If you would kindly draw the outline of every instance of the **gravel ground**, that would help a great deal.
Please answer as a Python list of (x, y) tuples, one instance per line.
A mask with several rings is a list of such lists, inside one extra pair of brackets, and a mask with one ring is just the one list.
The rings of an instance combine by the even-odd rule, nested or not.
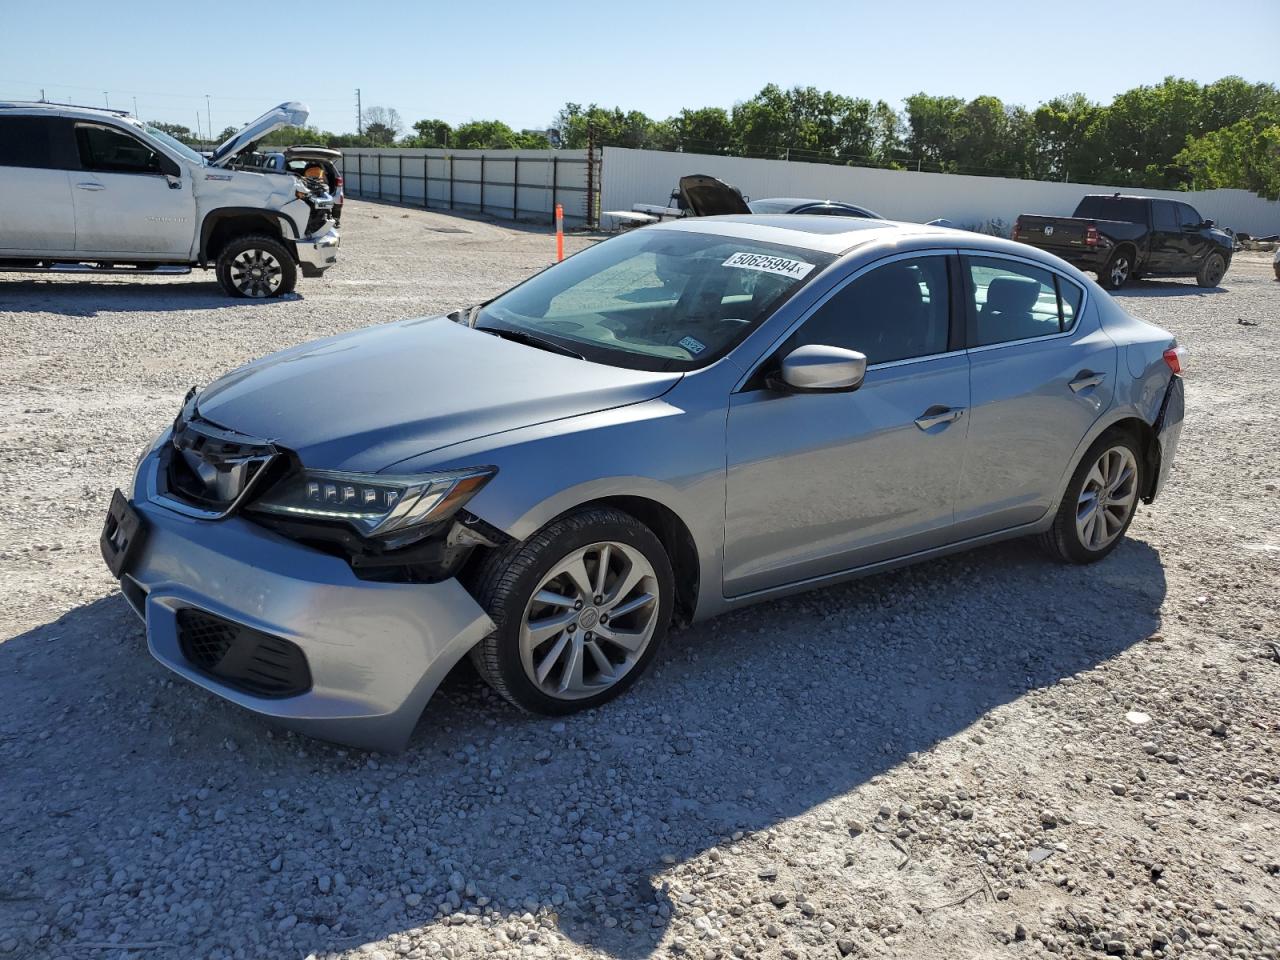
[(1180, 282), (1147, 282), (1123, 294), (1126, 307), (1173, 330), (1192, 355), (1187, 424), (1171, 485), (1109, 559), (1089, 569), (1058, 567), (1016, 542), (752, 609), (674, 634), (651, 675), (618, 703), (561, 721), (520, 715), (496, 699), (464, 664), (432, 701), (406, 754), (386, 758), (288, 735), (176, 678), (148, 656), (141, 630), (100, 562), (95, 543), (111, 489), (126, 483), (136, 450), (172, 417), (187, 387), (276, 348), (342, 330), (476, 301), (547, 263), (553, 244), (546, 232), (351, 201), (340, 267), (283, 303), (234, 304), (206, 280), (44, 280), (0, 275), (0, 475), (8, 492), (0, 516), (0, 953), (20, 957), (164, 958), (645, 957), (675, 953), (706, 957), (1280, 956), (1280, 629), (1280, 307), (1268, 259), (1242, 255), (1219, 292)]

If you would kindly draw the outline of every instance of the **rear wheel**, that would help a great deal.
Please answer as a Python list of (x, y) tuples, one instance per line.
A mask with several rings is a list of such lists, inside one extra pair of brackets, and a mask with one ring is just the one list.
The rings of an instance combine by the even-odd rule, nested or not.
[(216, 273), (220, 285), (230, 296), (259, 299), (279, 296), (294, 291), (297, 278), (297, 267), (288, 249), (279, 241), (269, 236), (253, 235), (232, 240), (224, 247), (217, 260)]
[(487, 557), (475, 577), (474, 591), (497, 628), (470, 652), (481, 675), (498, 693), (522, 709), (545, 714), (564, 714), (596, 706), (619, 695), (635, 682), (651, 662), (667, 632), (674, 600), (674, 580), (670, 562), (658, 538), (634, 517), (612, 508), (591, 508), (557, 519), (531, 538)]
[(1120, 247), (1112, 255), (1098, 275), (1100, 285), (1109, 290), (1121, 288), (1133, 278), (1136, 273), (1132, 251), (1126, 247)]
[(1042, 535), (1042, 544), (1051, 555), (1065, 562), (1081, 564), (1096, 562), (1115, 549), (1127, 530), (1136, 512), (1142, 480), (1142, 461), (1134, 440), (1127, 435), (1114, 433), (1101, 438), (1091, 446), (1070, 480), (1051, 528)]
[(1226, 272), (1226, 262), (1222, 254), (1215, 252), (1206, 257), (1202, 263), (1197, 273), (1196, 279), (1199, 286), (1209, 288), (1218, 286)]

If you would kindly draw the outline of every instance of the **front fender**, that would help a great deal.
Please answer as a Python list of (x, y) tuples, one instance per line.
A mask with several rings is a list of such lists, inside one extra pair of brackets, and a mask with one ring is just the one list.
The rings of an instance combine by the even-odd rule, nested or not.
[(699, 565), (699, 581), (713, 597), (720, 594), (725, 502), (725, 410), (689, 411), (674, 404), (669, 396), (641, 403), (524, 428), (449, 447), (397, 464), (396, 473), (411, 474), (433, 470), (489, 464), (498, 467), (497, 475), (468, 504), (466, 510), (514, 538), (524, 540), (554, 518), (580, 505), (607, 498), (636, 497), (657, 503), (677, 516), (691, 534)]

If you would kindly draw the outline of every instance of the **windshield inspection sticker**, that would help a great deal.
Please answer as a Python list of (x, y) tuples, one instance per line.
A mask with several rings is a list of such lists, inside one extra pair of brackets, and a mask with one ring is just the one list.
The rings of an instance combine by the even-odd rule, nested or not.
[(738, 252), (729, 257), (722, 266), (761, 271), (798, 279), (802, 278), (813, 268), (813, 264), (798, 260), (774, 256), (744, 252)]
[(706, 345), (691, 336), (687, 336), (680, 340), (678, 345), (684, 348), (694, 355), (700, 354), (706, 349)]

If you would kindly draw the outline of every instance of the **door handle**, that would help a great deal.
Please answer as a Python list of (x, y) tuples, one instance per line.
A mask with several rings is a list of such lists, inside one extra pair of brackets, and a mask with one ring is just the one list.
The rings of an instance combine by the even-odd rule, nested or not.
[(106, 189), (103, 184), (95, 182), (81, 182), (76, 185), (80, 189), (88, 191), (100, 191)]
[(1105, 373), (1096, 373), (1086, 370), (1080, 372), (1075, 378), (1070, 381), (1068, 385), (1075, 394), (1089, 388), (1095, 387), (1102, 383), (1106, 375)]
[(926, 431), (936, 426), (953, 422), (959, 419), (963, 414), (964, 408), (952, 408), (938, 405), (934, 405), (929, 408), (919, 417), (914, 421), (918, 428)]

